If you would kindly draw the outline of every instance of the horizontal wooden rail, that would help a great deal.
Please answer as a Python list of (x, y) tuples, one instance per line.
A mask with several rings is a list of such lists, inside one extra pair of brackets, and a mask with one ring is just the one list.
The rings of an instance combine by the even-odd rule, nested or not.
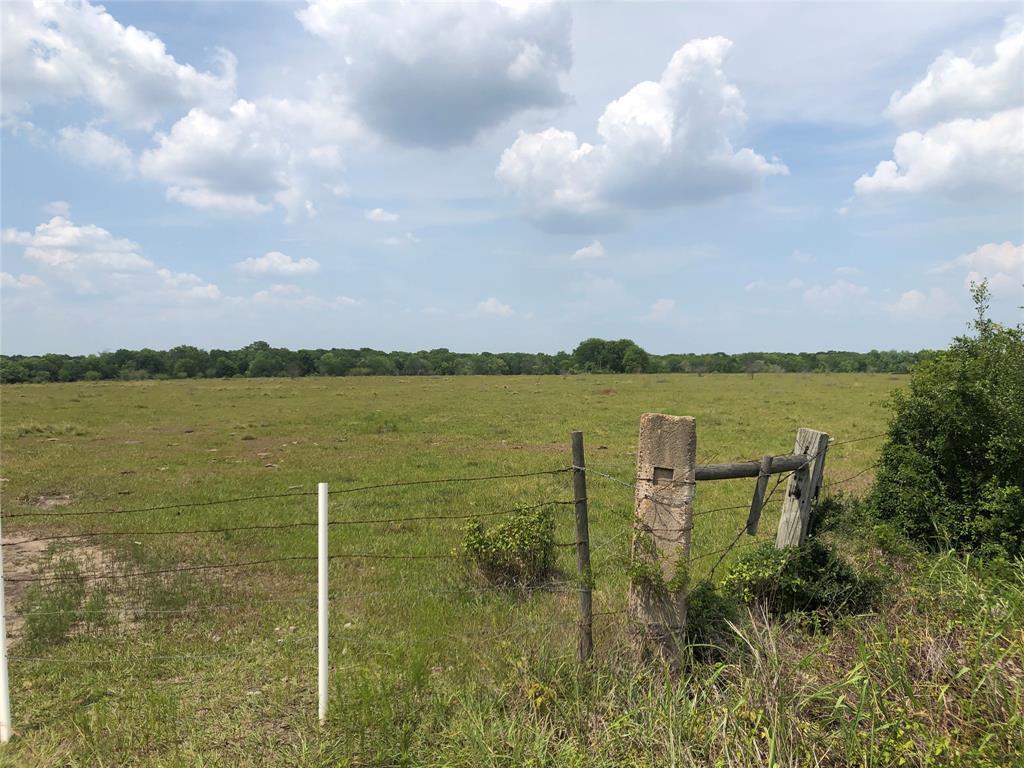
[[(695, 481), (701, 481), (734, 479), (759, 476), (761, 469), (761, 461), (752, 461), (732, 463), (696, 465), (695, 470)], [(808, 456), (803, 453), (771, 457), (770, 474), (775, 474), (797, 470), (806, 465), (810, 460)]]

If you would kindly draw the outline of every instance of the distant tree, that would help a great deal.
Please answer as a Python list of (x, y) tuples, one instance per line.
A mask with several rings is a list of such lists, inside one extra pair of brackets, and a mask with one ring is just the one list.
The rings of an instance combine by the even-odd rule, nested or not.
[(249, 364), (246, 373), (250, 377), (270, 377), (282, 374), (283, 366), (279, 358), (269, 351), (259, 351), (254, 355)]
[(20, 363), (8, 360), (5, 360), (0, 363), (0, 383), (10, 384), (15, 383), (20, 383), (28, 381), (30, 377), (30, 372), (28, 368)]
[(647, 352), (636, 345), (634, 344), (626, 348), (622, 358), (622, 367), (623, 371), (633, 373), (642, 373), (647, 371), (650, 366), (650, 358)]

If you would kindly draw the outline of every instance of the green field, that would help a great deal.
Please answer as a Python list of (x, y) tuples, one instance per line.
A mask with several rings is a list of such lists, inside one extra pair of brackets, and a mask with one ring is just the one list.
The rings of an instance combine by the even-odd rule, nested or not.
[[(587, 671), (575, 665), (576, 595), (570, 589), (511, 594), (489, 590), (453, 557), (465, 520), (400, 521), (332, 527), (331, 554), (375, 556), (332, 560), (332, 697), (329, 722), (321, 729), (316, 720), (316, 563), (305, 559), (240, 568), (125, 578), (125, 572), (316, 555), (316, 528), (306, 527), (156, 536), (152, 532), (316, 521), (315, 483), (329, 481), (332, 491), (395, 482), (553, 470), (569, 466), (569, 432), (584, 431), (589, 468), (626, 481), (632, 477), (639, 415), (647, 410), (697, 417), (699, 462), (749, 459), (791, 451), (798, 426), (822, 429), (841, 442), (885, 431), (885, 397), (906, 380), (892, 375), (760, 375), (270, 379), (4, 386), (2, 456), (5, 564), (10, 579), (79, 571), (104, 578), (7, 586), (15, 630), (10, 663), (15, 740), (0, 754), (0, 764), (92, 766), (565, 765), (882, 765), (907, 741), (927, 751), (951, 725), (889, 712), (885, 687), (862, 666), (865, 653), (896, 653), (902, 645), (871, 645), (889, 636), (883, 619), (830, 640), (755, 623), (743, 629), (754, 656), (697, 670), (674, 686), (630, 666), (624, 605), (633, 490), (591, 471), (588, 487), (595, 582), (595, 660)], [(564, 473), (484, 482), (414, 485), (331, 496), (331, 520), (482, 514), (572, 496), (570, 476)], [(857, 494), (869, 485), (879, 439), (834, 446), (827, 456), (826, 484), (856, 476), (841, 488)], [(692, 552), (697, 559), (732, 542), (747, 513), (740, 508), (697, 518)], [(700, 484), (695, 510), (749, 503), (753, 480)], [(279, 493), (296, 497), (119, 514), (114, 511)], [(570, 545), (574, 536), (571, 506), (556, 507), (559, 541)], [(765, 513), (757, 541), (774, 538), (781, 491)], [(559, 548), (559, 582), (575, 576), (575, 550)], [(1020, 635), (1009, 649), (989, 644), (999, 663), (1020, 663)], [(81, 532), (117, 534), (28, 544), (25, 539)], [(929, 708), (933, 693), (903, 691), (903, 705)], [(865, 695), (851, 726), (836, 710)], [(990, 739), (992, 754), (1003, 755), (1013, 730)], [(970, 578), (952, 560), (941, 579)], [(965, 732), (941, 756), (982, 737)], [(701, 577), (716, 557), (695, 560), (694, 575)], [(989, 598), (956, 586), (965, 603)], [(1019, 686), (998, 702), (1021, 703)]]

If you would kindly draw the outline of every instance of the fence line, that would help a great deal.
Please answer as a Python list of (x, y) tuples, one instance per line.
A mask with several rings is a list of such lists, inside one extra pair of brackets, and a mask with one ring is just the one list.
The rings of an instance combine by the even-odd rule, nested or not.
[[(167, 530), (96, 531), (55, 534), (2, 543), (6, 547), (42, 542), (105, 537), (185, 536), (296, 529), (343, 527), (427, 521), (466, 520), (515, 514), (545, 507), (577, 505), (586, 499), (550, 499), (523, 506), (453, 514), (430, 514), (313, 521), (299, 521)], [(298, 555), (117, 572), (45, 573), (4, 579), (8, 584), (41, 584), (110, 580), (128, 580), (152, 576), (248, 568), (276, 564), (324, 561), (323, 550), (320, 555)], [(59, 611), (32, 611), (25, 616), (71, 615), (178, 616), (258, 608), (268, 605), (312, 605), (311, 596), (276, 598), (246, 597), (236, 602), (165, 609), (111, 605), (101, 608), (77, 607)], [(571, 466), (529, 472), (405, 480), (334, 489), (322, 488), (321, 498), (402, 487), (481, 482), (559, 475), (567, 472), (587, 473), (636, 492), (638, 477), (632, 483), (592, 466), (576, 466), (575, 461)], [(232, 504), (315, 496), (315, 491), (290, 491), (286, 492), (121, 509), (22, 512), (0, 516), (4, 521), (21, 518), (69, 518), (100, 515), (122, 515), (180, 509), (195, 509)], [(16, 654), (8, 658), (15, 662), (51, 662), (75, 664), (111, 664), (141, 661), (210, 659), (237, 656), (252, 658), (258, 647), (258, 639), (242, 651), (211, 654), (143, 654), (97, 659), (64, 659)], [(439, 589), (413, 584), (404, 584), (394, 588), (369, 591), (351, 591), (327, 596), (328, 602), (337, 604), (355, 598), (420, 595), (446, 596), (503, 594), (500, 589), (462, 585)], [(449, 560), (460, 557), (459, 552), (413, 554), (385, 552), (327, 552), (326, 562), (354, 560)], [(588, 568), (579, 580), (556, 581), (508, 589), (507, 594), (574, 594), (593, 577)], [(885, 437), (887, 432), (829, 442), (792, 471), (779, 474), (771, 490), (760, 504), (761, 510), (770, 503), (780, 485), (818, 457), (827, 448)], [(757, 538), (741, 546), (747, 523), (726, 546), (690, 558), (691, 563), (718, 556), (706, 579), (711, 580), (730, 552), (759, 544)], [(593, 551), (607, 549), (634, 533), (635, 527), (631, 527), (595, 544), (589, 538), (555, 542), (555, 547), (566, 548), (593, 543)], [(325, 648), (324, 636), (284, 636), (267, 638), (276, 647), (319, 640), (319, 648)], [(748, 509), (748, 503), (693, 510), (688, 530), (693, 530), (693, 520), (710, 514)], [(823, 483), (823, 487), (839, 486), (874, 470), (876, 463), (861, 471), (836, 481)], [(556, 626), (567, 626), (565, 618), (543, 619), (530, 618), (531, 625), (536, 624)], [(627, 609), (590, 612), (588, 616), (615, 616), (626, 613)], [(643, 498), (680, 508), (660, 498), (656, 490)], [(522, 627), (516, 626), (498, 636), (522, 634)], [(799, 460), (788, 456), (790, 468)], [(648, 529), (678, 532), (678, 528)], [(761, 464), (754, 460), (738, 464)]]

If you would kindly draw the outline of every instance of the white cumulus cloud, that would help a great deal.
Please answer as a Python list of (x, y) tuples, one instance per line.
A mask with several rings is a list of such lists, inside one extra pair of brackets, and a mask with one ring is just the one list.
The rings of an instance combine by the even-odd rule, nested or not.
[(238, 100), (222, 113), (194, 107), (167, 132), (157, 134), (155, 145), (141, 154), (140, 170), (143, 175), (167, 185), (169, 198), (194, 208), (229, 214), (247, 215), (268, 212), (275, 203), (285, 209), (291, 219), (302, 214), (311, 218), (315, 213), (312, 191), (325, 189), (341, 170), (341, 143), (355, 135), (352, 123), (336, 103), (322, 100), (263, 99), (258, 101)]
[(304, 27), (344, 54), (338, 62), (340, 85), (357, 113), (377, 133), (401, 144), (441, 147), (467, 143), (483, 130), (498, 124), (524, 109), (557, 106), (566, 101), (557, 78), (571, 66), (571, 17), (568, 7), (552, 3), (475, 2), (429, 3), (415, 2), (353, 3), (330, 0), (312, 0), (297, 15)]
[(853, 187), (860, 196), (882, 192), (917, 192), (932, 191), (958, 196), (987, 191), (1017, 191), (1024, 176), (1024, 107), (998, 113), (988, 118), (960, 119), (940, 124), (923, 132), (913, 131), (901, 134), (896, 141), (892, 159), (880, 162), (873, 173), (859, 178)]
[(108, 134), (92, 126), (81, 128), (69, 126), (58, 131), (57, 144), (62, 152), (76, 162), (86, 167), (107, 168), (126, 176), (133, 172), (135, 162), (133, 153), (124, 141)]
[(375, 223), (391, 223), (399, 220), (399, 215), (395, 213), (387, 211), (382, 208), (374, 208), (374, 209), (367, 211), (365, 215), (366, 219)]
[(574, 261), (586, 261), (604, 259), (607, 255), (607, 251), (600, 241), (596, 240), (587, 245), (582, 247), (574, 252), (570, 258)]
[(36, 262), (46, 271), (73, 287), (76, 292), (84, 294), (108, 294), (141, 298), (159, 296), (178, 300), (219, 298), (219, 288), (191, 273), (176, 272), (160, 267), (140, 254), (140, 246), (131, 240), (116, 237), (104, 228), (92, 224), (78, 225), (65, 216), (56, 215), (30, 232), (10, 228), (2, 230), (3, 243), (24, 247), (24, 257)]
[(663, 322), (672, 318), (676, 312), (676, 304), (674, 300), (669, 298), (659, 298), (653, 302), (649, 308), (647, 318), (656, 322)]
[(574, 132), (552, 128), (536, 133), (522, 133), (504, 152), (495, 175), (520, 201), (528, 215), (543, 226), (560, 227), (605, 221), (627, 210), (702, 202), (755, 189), (764, 177), (789, 173), (780, 161), (769, 160), (749, 148), (735, 149), (730, 138), (746, 121), (743, 99), (735, 84), (730, 83), (722, 67), (733, 43), (723, 37), (690, 41), (676, 51), (658, 81), (643, 81), (606, 107), (597, 124), (598, 144), (581, 141)]
[(904, 292), (896, 302), (883, 305), (884, 310), (901, 318), (928, 318), (940, 316), (946, 313), (951, 307), (951, 302), (949, 298), (941, 288), (933, 288), (927, 294), (917, 289), (912, 289)]
[(167, 52), (165, 44), (151, 33), (118, 23), (103, 7), (83, 2), (14, 2), (2, 4), (3, 120), (7, 121), (29, 114), (35, 105), (81, 99), (98, 109), (102, 115), (129, 127), (149, 128), (170, 111), (179, 111), (194, 105), (219, 105), (230, 101), (234, 94), (236, 61), (232, 53), (218, 48), (215, 54), (219, 72), (200, 71), (188, 64), (181, 64)]
[[(1007, 20), (1002, 36), (995, 44), (991, 53), (976, 51), (970, 56), (960, 56), (948, 51), (939, 56), (930, 66), (925, 76), (906, 92), (898, 91), (892, 95), (887, 114), (901, 124), (927, 125), (959, 117), (984, 116), (1018, 106), (1024, 96), (1024, 21), (1020, 16)], [(982, 59), (991, 59), (986, 64)]]
[(495, 297), (491, 297), (478, 303), (476, 309), (477, 314), (504, 317), (512, 317), (515, 313), (511, 306), (502, 302)]
[(277, 251), (271, 251), (259, 257), (250, 257), (236, 264), (237, 269), (244, 273), (254, 275), (301, 275), (317, 273), (321, 264), (312, 258), (304, 257), (296, 260), (285, 254)]
[(872, 173), (862, 175), (854, 184), (856, 195), (871, 196), (887, 193), (932, 193), (954, 198), (1019, 191), (1024, 172), (1024, 25), (1019, 17), (1010, 19), (987, 64), (979, 61), (980, 56), (964, 57), (945, 52), (930, 66), (926, 75), (907, 92), (893, 93), (887, 114), (898, 122), (916, 127), (897, 136), (892, 159), (879, 162)]
[(983, 280), (988, 280), (993, 293), (1013, 295), (1024, 295), (1024, 244), (1017, 244), (1008, 241), (1001, 243), (990, 243), (982, 245), (974, 250), (938, 267), (934, 272), (946, 272), (958, 268), (964, 270), (964, 285), (968, 286), (972, 283), (979, 283)]

